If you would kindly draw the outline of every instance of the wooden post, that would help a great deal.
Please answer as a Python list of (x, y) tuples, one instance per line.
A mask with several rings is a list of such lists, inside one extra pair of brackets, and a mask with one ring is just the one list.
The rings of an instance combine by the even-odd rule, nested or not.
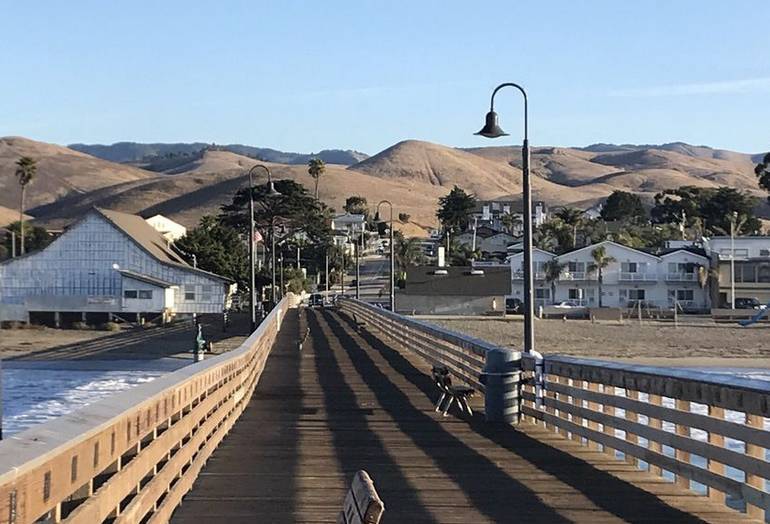
[[(599, 423), (593, 420), (588, 420), (588, 428), (595, 431), (599, 430)], [(594, 392), (599, 392), (599, 384), (595, 383), (587, 383), (588, 390)], [(600, 404), (593, 402), (589, 402), (588, 407), (590, 410), (598, 412), (600, 408)], [(601, 450), (601, 445), (596, 442), (592, 442), (588, 445), (592, 448), (596, 450)]]
[[(676, 460), (690, 464), (690, 453), (682, 450), (676, 449), (675, 454)], [(675, 427), (676, 434), (690, 438), (690, 427), (686, 425), (676, 424)], [(684, 488), (690, 489), (690, 480), (688, 477), (681, 475), (676, 475), (676, 484)], [(675, 405), (677, 410), (688, 412), (690, 411), (690, 401), (688, 401), (677, 399)]]
[[(561, 382), (565, 385), (570, 385), (575, 388), (579, 387), (582, 388), (583, 384), (582, 380), (569, 379), (565, 377), (563, 377)], [(574, 406), (582, 406), (582, 400), (578, 399), (573, 396), (570, 396), (570, 404)], [(582, 443), (582, 437), (574, 432), (569, 434), (570, 439), (579, 443)], [(582, 427), (583, 421), (582, 417), (572, 415), (572, 422), (577, 425)]]
[[(660, 443), (653, 440), (649, 440), (648, 445), (649, 450), (658, 454), (662, 454), (662, 447)], [(657, 406), (662, 406), (662, 397), (659, 395), (649, 394), (648, 403)], [(648, 421), (648, 427), (656, 429), (662, 429), (662, 421), (659, 419), (655, 419), (649, 416)], [(658, 476), (662, 475), (662, 469), (658, 466), (652, 464), (648, 464), (648, 468), (650, 472)]]
[[(719, 491), (712, 487), (708, 487), (708, 498), (713, 501), (723, 504), (726, 502), (726, 498), (725, 493)], [(708, 459), (707, 466), (709, 471), (719, 475), (724, 475), (725, 468), (723, 464)], [(715, 446), (724, 447), (725, 443), (725, 436), (715, 433), (708, 433), (708, 442)], [(708, 406), (708, 415), (719, 420), (724, 420), (724, 408), (711, 406)]]
[[(615, 416), (615, 407), (604, 403), (602, 407), (602, 412), (607, 415), (611, 416)], [(603, 432), (611, 437), (615, 437), (615, 427), (612, 425), (603, 424)], [(603, 385), (602, 390), (604, 394), (608, 394), (615, 395), (615, 386), (607, 385)], [(611, 455), (614, 459), (615, 455), (615, 450), (607, 446), (603, 446), (604, 453)]]
[[(543, 383), (544, 391), (544, 401), (547, 399), (555, 399), (556, 395), (554, 391), (548, 387), (548, 380), (549, 376), (545, 374)], [(547, 413), (555, 416), (555, 408), (551, 405), (545, 405), (545, 410)], [(544, 427), (548, 428), (549, 427), (558, 433), (559, 429), (558, 425), (551, 424), (544, 422)], [(553, 379), (559, 380), (557, 377), (551, 377), (553, 381)]]
[[(754, 444), (746, 443), (746, 455), (764, 461), (765, 459), (765, 449)], [(765, 491), (765, 482), (763, 477), (746, 473), (746, 483), (750, 486), (755, 488), (761, 491)], [(764, 521), (766, 516), (765, 511), (762, 507), (755, 506), (747, 503), (746, 508), (747, 516)], [(746, 413), (746, 425), (760, 430), (764, 429), (764, 421), (763, 417)]]
[[(625, 412), (625, 419), (631, 422), (638, 422), (638, 414), (630, 410), (626, 409)], [(638, 444), (639, 440), (637, 435), (626, 431), (626, 438), (625, 440), (633, 444)], [(625, 392), (626, 398), (633, 400), (638, 400), (639, 395), (637, 391), (626, 389)], [(637, 458), (626, 455), (625, 460), (629, 463), (636, 465), (638, 467), (639, 462)]]

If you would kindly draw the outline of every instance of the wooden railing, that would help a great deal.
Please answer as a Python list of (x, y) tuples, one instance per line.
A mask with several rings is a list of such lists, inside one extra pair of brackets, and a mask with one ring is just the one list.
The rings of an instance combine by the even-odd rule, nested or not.
[(461, 381), (481, 391), (485, 388), (480, 379), (484, 368), (487, 351), (498, 348), (482, 340), (447, 330), (435, 325), (401, 315), (352, 299), (340, 299), (340, 304), (343, 310), (372, 327), (379, 330), (388, 337), (414, 352), (433, 365), (446, 367), (450, 373)]
[[(687, 488), (702, 488), (710, 499), (725, 502), (728, 495), (732, 507), (745, 505), (746, 512), (752, 517), (763, 518), (770, 505), (766, 482), (770, 477), (770, 464), (767, 460), (770, 436), (764, 421), (770, 414), (770, 383), (764, 381), (715, 376), (711, 374), (665, 368), (628, 365), (566, 357), (546, 357), (542, 362), (543, 376), (535, 377), (535, 359), (526, 356), (521, 360), (526, 376), (522, 383), (522, 413), (525, 420), (544, 424), (567, 437), (632, 462), (655, 473), (673, 478), (676, 483)], [(542, 384), (542, 397), (536, 391), (536, 382)]]
[(93, 404), (73, 413), (34, 427), (0, 442), (0, 524), (25, 524), (39, 521), (93, 524), (108, 521), (119, 523), (165, 523), (193, 483), (208, 458), (233, 425), (245, 407), (259, 379), (289, 303), (288, 297), (280, 302), (254, 332), (238, 349), (186, 367), (151, 382)]

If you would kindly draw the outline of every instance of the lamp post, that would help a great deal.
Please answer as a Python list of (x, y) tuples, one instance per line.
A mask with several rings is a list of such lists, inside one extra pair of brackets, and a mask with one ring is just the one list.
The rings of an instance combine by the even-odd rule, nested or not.
[(731, 264), (731, 309), (735, 309), (735, 234), (736, 224), (738, 219), (738, 215), (737, 211), (734, 211), (731, 216), (731, 258), (730, 256)]
[(530, 155), (528, 136), (528, 107), (527, 94), (522, 87), (514, 83), (503, 83), (494, 89), (491, 97), (490, 110), (487, 114), (485, 124), (477, 134), (488, 138), (496, 138), (509, 135), (498, 126), (498, 116), (494, 109), (494, 99), (499, 90), (505, 87), (512, 87), (517, 89), (522, 93), (524, 104), (524, 134), (522, 146), (523, 212), (524, 245), (523, 256), (524, 298), (523, 302), (524, 308), (524, 352), (534, 352), (534, 333), (533, 324), (534, 312), (532, 258), (532, 203), (530, 173), (529, 165)]
[(390, 219), (389, 221), (390, 225), (389, 230), (390, 228), (390, 308), (392, 312), (396, 312), (395, 285), (395, 275), (394, 270), (395, 266), (394, 255), (394, 247), (393, 206), (391, 202), (387, 200), (382, 200), (377, 205), (377, 214), (379, 214), (380, 206), (383, 204), (388, 204), (390, 211)]
[[(249, 247), (250, 281), (250, 299), (251, 329), (252, 333), (256, 328), (257, 322), (256, 315), (255, 292), (255, 225), (254, 221), (253, 174), (256, 169), (263, 169), (267, 174), (269, 186), (268, 197), (276, 197), (282, 195), (275, 190), (269, 168), (260, 164), (256, 164), (248, 171), (249, 185), (249, 218), (250, 224)], [(273, 250), (273, 291), (275, 287), (275, 267), (274, 248)], [(273, 248), (275, 243), (274, 226), (274, 219), (271, 217)], [(271, 299), (273, 298), (271, 290)]]

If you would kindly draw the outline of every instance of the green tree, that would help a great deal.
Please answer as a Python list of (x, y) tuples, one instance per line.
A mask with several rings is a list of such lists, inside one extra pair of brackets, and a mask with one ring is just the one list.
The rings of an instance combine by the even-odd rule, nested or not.
[(439, 198), (439, 206), (436, 215), (442, 225), (446, 231), (464, 231), (468, 226), (470, 214), (476, 206), (477, 201), (474, 195), (467, 193), (459, 187), (455, 185), (451, 191), (445, 196)]
[[(755, 168), (755, 173), (758, 179), (759, 186), (769, 192), (770, 192), (770, 153), (766, 153), (761, 162), (759, 162)], [(770, 196), (768, 196), (768, 202), (770, 202)]]
[(398, 219), (403, 223), (408, 223), (411, 217), (409, 214), (403, 212), (398, 214)]
[(501, 218), (501, 224), (509, 234), (513, 235), (515, 230), (519, 228), (522, 224), (522, 219), (520, 215), (512, 213), (504, 213)]
[(416, 238), (407, 238), (399, 231), (394, 231), (394, 249), (395, 263), (397, 270), (397, 280), (402, 281), (406, 279), (406, 268), (416, 266), (424, 263), (424, 255), (420, 246), (420, 240)]
[(318, 158), (313, 158), (308, 161), (308, 172), (314, 180), (314, 195), (317, 201), (319, 193), (318, 189), (319, 185), (319, 180), (321, 176), (325, 173), (326, 168), (325, 163), (322, 159)]
[(606, 221), (633, 221), (646, 219), (647, 215), (641, 199), (638, 195), (620, 190), (615, 190), (607, 199), (601, 211), (601, 217)]
[[(25, 238), (26, 236), (25, 246), (27, 252), (36, 251), (44, 248), (51, 243), (53, 237), (45, 228), (38, 226), (27, 227), (25, 229)], [(19, 241), (21, 228), (21, 222), (17, 221), (7, 226), (4, 236), (3, 243), (3, 255), (1, 258), (5, 258), (13, 254), (14, 250), (12, 245), (14, 234), (15, 234), (17, 245)]]
[(572, 244), (572, 238), (571, 229), (567, 227), (561, 219), (557, 218), (551, 218), (538, 227), (533, 237), (533, 242), (537, 248), (556, 253), (561, 254), (569, 250)]
[(570, 207), (563, 207), (556, 212), (555, 216), (562, 220), (564, 224), (572, 229), (572, 247), (573, 249), (577, 247), (577, 235), (578, 227), (582, 224), (583, 218), (583, 211)]
[(737, 234), (756, 234), (761, 228), (761, 223), (754, 214), (754, 209), (758, 202), (757, 198), (748, 195), (736, 189), (727, 187), (719, 187), (701, 203), (701, 214), (709, 231), (719, 230), (724, 231), (730, 228), (732, 217), (737, 214), (740, 220), (740, 227), (736, 227)]
[(559, 262), (556, 258), (546, 261), (543, 267), (544, 273), (544, 281), (549, 284), (551, 289), (551, 302), (555, 304), (556, 287), (556, 283), (559, 279), (566, 265), (566, 264)]
[(345, 204), (343, 208), (347, 213), (363, 215), (367, 221), (369, 217), (368, 203), (366, 198), (358, 195), (354, 195), (347, 198)]
[(651, 214), (653, 221), (660, 224), (671, 223), (683, 224), (687, 227), (698, 230), (701, 234), (711, 234), (729, 230), (731, 217), (736, 213), (743, 218), (738, 234), (751, 234), (761, 229), (761, 224), (754, 214), (754, 209), (758, 202), (756, 198), (733, 188), (726, 187), (712, 188), (704, 188), (687, 186), (681, 188), (663, 191), (655, 196), (655, 205), (652, 210)]
[(20, 254), (25, 254), (25, 231), (24, 216), (26, 191), (27, 187), (35, 177), (37, 170), (37, 164), (35, 159), (23, 155), (16, 163), (15, 175), (21, 188), (20, 195), (19, 215), (20, 231)]
[(216, 218), (211, 216), (203, 216), (196, 228), (189, 230), (185, 236), (177, 240), (174, 245), (188, 262), (192, 263), (194, 254), (198, 268), (226, 277), (236, 282), (240, 291), (246, 291), (250, 288), (249, 265), (249, 255), (247, 246), (248, 236), (239, 233), (236, 229), (226, 226)]
[(613, 257), (608, 255), (605, 246), (602, 245), (592, 250), (591, 254), (594, 261), (588, 266), (588, 271), (592, 272), (596, 271), (598, 274), (599, 308), (603, 307), (602, 298), (603, 272), (610, 264), (617, 260)]

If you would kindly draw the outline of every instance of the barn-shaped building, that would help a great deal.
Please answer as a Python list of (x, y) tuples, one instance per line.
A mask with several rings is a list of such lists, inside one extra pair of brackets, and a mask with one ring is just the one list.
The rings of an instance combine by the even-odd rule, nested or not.
[(103, 209), (93, 208), (45, 249), (8, 260), (0, 263), (0, 321), (61, 321), (83, 320), (90, 323), (103, 322), (114, 316), (133, 321), (141, 318), (162, 315), (166, 318), (181, 314), (220, 313), (227, 307), (235, 286), (231, 280), (190, 266), (173, 250), (168, 240), (139, 216)]

